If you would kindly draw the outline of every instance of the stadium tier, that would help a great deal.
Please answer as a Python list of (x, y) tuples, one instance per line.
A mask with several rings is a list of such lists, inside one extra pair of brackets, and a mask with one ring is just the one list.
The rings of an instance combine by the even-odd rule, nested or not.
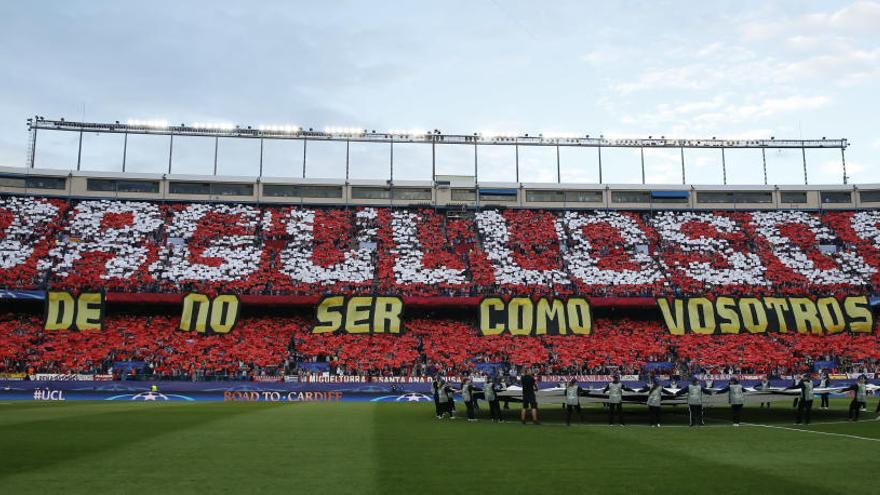
[(344, 208), (94, 200), (73, 201), (13, 196), (0, 198), (0, 227), (2, 231), (0, 282), (5, 289), (58, 289), (158, 293), (176, 293), (198, 290), (246, 295), (315, 294), (363, 292), (431, 297), (456, 295), (527, 294), (607, 296), (737, 295), (826, 295), (869, 294), (880, 281), (880, 211), (706, 211), (570, 211), (494, 209), (469, 212), (428, 209), (361, 207)]
[[(642, 211), (489, 209), (477, 210), (370, 207), (323, 207), (73, 199), (8, 196), (0, 198), (0, 280), (5, 298), (45, 297), (46, 291), (99, 292), (114, 307), (98, 332), (46, 330), (41, 318), (9, 308), (0, 327), (0, 371), (109, 374), (119, 361), (146, 363), (140, 371), (163, 377), (244, 377), (321, 372), (358, 375), (396, 375), (465, 374), (495, 366), (537, 365), (544, 374), (608, 373), (612, 369), (635, 375), (658, 363), (687, 370), (784, 374), (812, 367), (817, 361), (849, 373), (875, 370), (880, 354), (869, 297), (880, 280), (880, 211)], [(245, 304), (294, 303), (311, 309), (325, 295), (398, 295), (424, 312), (404, 318), (402, 335), (314, 333), (312, 316), (243, 316), (233, 331), (216, 335), (183, 332), (179, 314), (132, 312), (133, 304), (176, 301), (189, 292), (238, 295)], [(450, 313), (460, 307), (477, 306), (489, 296), (585, 297), (604, 310), (581, 335), (554, 335), (551, 330), (525, 339), (492, 334), (471, 319)], [(656, 299), (689, 297), (715, 300), (719, 323), (726, 313), (720, 298), (763, 296), (770, 314), (780, 309), (771, 301), (780, 296), (806, 296), (814, 314), (787, 331), (784, 324), (773, 333), (732, 330), (677, 332), (663, 326)], [(860, 326), (850, 320), (859, 310), (868, 312)], [(846, 296), (861, 296), (865, 304), (850, 304)]]

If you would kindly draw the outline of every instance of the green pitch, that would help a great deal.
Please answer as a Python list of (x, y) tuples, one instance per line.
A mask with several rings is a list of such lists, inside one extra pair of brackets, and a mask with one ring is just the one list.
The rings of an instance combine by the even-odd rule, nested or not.
[[(534, 494), (557, 493), (714, 493), (878, 493), (877, 460), (880, 449), (880, 421), (874, 421), (873, 406), (860, 423), (846, 423), (844, 400), (833, 402), (833, 411), (814, 410), (813, 426), (794, 427), (791, 403), (776, 403), (770, 411), (747, 407), (743, 420), (764, 426), (731, 427), (725, 410), (710, 411), (705, 428), (685, 428), (685, 408), (664, 409), (664, 428), (645, 428), (644, 406), (627, 406), (628, 427), (605, 427), (606, 418), (600, 406), (590, 405), (585, 424), (566, 428), (558, 407), (544, 407), (542, 426), (486, 422), (484, 410), (478, 423), (434, 419), (432, 404), (369, 403), (110, 403), (104, 402), (0, 403), (0, 494), (50, 493), (200, 493), (319, 493), (517, 493)], [(512, 421), (519, 410), (504, 411)]]

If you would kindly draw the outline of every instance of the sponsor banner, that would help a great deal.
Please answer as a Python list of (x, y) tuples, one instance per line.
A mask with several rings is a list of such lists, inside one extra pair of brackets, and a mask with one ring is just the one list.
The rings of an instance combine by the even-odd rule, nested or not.
[(93, 380), (98, 381), (112, 381), (114, 377), (110, 374), (98, 374), (94, 376)]
[[(572, 376), (564, 375), (548, 375), (544, 376), (539, 376), (539, 382), (553, 383), (557, 384), (561, 382), (566, 382), (573, 378), (582, 383), (609, 382), (613, 380), (613, 375), (576, 375)], [(639, 376), (637, 375), (620, 375), (620, 381), (639, 381)]]
[(859, 333), (869, 333), (873, 331), (874, 317), (866, 296), (850, 296), (840, 299), (833, 297), (822, 297), (814, 300), (808, 297), (737, 297), (719, 296), (712, 299), (704, 297), (676, 298), (658, 298), (657, 302), (668, 330), (672, 335), (697, 334), (737, 334), (741, 333), (760, 334), (770, 332), (824, 335), (844, 332)]
[(91, 381), (94, 379), (94, 375), (84, 374), (60, 374), (39, 373), (30, 376), (30, 379), (36, 381)]
[(697, 377), (703, 380), (713, 380), (726, 381), (731, 378), (735, 377), (740, 380), (755, 381), (761, 381), (766, 375), (752, 374), (698, 374)]
[(20, 381), (25, 379), (28, 375), (25, 373), (0, 373), (0, 380)]
[(280, 376), (254, 376), (253, 379), (254, 382), (267, 383), (278, 383), (283, 381), (284, 377)]

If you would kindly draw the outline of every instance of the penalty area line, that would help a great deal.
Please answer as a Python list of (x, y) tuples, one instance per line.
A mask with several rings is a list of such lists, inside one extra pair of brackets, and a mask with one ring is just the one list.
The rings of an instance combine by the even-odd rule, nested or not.
[(880, 438), (874, 438), (848, 434), (828, 432), (798, 428), (762, 424), (750, 423), (742, 423), (746, 426), (785, 430), (799, 432), (816, 434), (821, 435), (838, 437), (875, 442), (880, 442)]

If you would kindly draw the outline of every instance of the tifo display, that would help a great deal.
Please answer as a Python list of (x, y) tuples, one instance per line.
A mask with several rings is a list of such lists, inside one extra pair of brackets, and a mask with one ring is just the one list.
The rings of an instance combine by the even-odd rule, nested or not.
[[(875, 372), (880, 356), (874, 311), (876, 286), (880, 281), (880, 211), (569, 211), (494, 209), (474, 211), (376, 207), (319, 207), (62, 199), (8, 196), (0, 198), (0, 294), (4, 300), (39, 300), (45, 313), (8, 312), (0, 323), (0, 372), (82, 374), (121, 377), (126, 374), (159, 378), (255, 378), (289, 376), (402, 376), (406, 377), (488, 375), (529, 367), (548, 375), (641, 375), (647, 372), (787, 375), (818, 367), (842, 373)], [(268, 309), (285, 311), (289, 316), (268, 316)], [(120, 368), (119, 362), (140, 364)]]

